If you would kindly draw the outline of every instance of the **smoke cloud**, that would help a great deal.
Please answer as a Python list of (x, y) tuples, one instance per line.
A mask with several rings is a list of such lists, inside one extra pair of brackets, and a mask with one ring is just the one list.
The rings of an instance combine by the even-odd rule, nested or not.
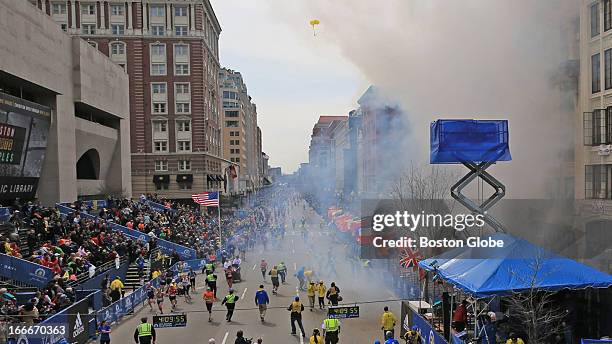
[(476, 0), (451, 1), (439, 0), (388, 0), (384, 1), (346, 0), (332, 1), (308, 0), (289, 10), (279, 5), (272, 10), (281, 12), (278, 20), (294, 20), (296, 16), (319, 19), (321, 23), (315, 39), (309, 31), (301, 31), (304, 40), (316, 39), (336, 47), (375, 85), (384, 93), (401, 104), (412, 129), (403, 144), (416, 150), (415, 156), (388, 163), (404, 169), (406, 161), (428, 162), (429, 123), (438, 118), (494, 118), (509, 119), (513, 162), (497, 164), (492, 170), (508, 188), (508, 196), (513, 198), (551, 196), (551, 192), (558, 192), (564, 177), (560, 172), (565, 161), (571, 161), (574, 138), (573, 122), (576, 118), (577, 50), (579, 4), (573, 0), (545, 1), (526, 0), (504, 1)]

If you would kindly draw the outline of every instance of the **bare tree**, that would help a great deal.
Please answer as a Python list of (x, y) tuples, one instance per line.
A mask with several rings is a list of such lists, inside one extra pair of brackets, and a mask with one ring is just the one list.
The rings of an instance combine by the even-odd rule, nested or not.
[(556, 305), (554, 301), (555, 292), (544, 290), (540, 288), (542, 279), (542, 265), (545, 258), (539, 253), (529, 264), (530, 270), (528, 275), (512, 272), (515, 278), (525, 283), (528, 287), (527, 289), (513, 294), (508, 299), (511, 316), (523, 325), (530, 343), (545, 343), (552, 336), (563, 333), (563, 322), (567, 315), (567, 311)]
[[(443, 168), (435, 165), (418, 166), (412, 163), (404, 172), (400, 174), (392, 184), (390, 188), (390, 192), (395, 204), (395, 208), (420, 213), (422, 210), (429, 214), (447, 214), (451, 212), (454, 205), (454, 201), (449, 199), (451, 186), (457, 180), (457, 174), (455, 170)], [(452, 235), (446, 228), (431, 226), (427, 228), (423, 228), (417, 233), (413, 233), (414, 236), (426, 236), (432, 239), (437, 239)]]

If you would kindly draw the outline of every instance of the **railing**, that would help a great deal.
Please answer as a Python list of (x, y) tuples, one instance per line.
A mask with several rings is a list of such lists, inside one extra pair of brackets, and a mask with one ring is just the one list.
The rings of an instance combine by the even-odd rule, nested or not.
[[(89, 271), (85, 271), (77, 275), (76, 281), (69, 281), (68, 284), (73, 286), (77, 286), (89, 280), (90, 279), (102, 274), (116, 267), (115, 261), (110, 261), (103, 264), (96, 268), (94, 276), (89, 277)], [(128, 259), (127, 255), (120, 258), (120, 266), (124, 264)]]

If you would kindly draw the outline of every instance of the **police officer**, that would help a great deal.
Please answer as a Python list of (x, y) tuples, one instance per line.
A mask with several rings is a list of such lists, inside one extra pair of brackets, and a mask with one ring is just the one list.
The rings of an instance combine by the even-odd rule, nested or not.
[(217, 298), (216, 291), (217, 293), (217, 284), (216, 286), (217, 276), (213, 273), (212, 272), (206, 276), (206, 281), (207, 285), (213, 292), (215, 299)]
[(339, 339), (340, 325), (340, 320), (333, 318), (328, 318), (324, 320), (322, 325), (323, 331), (324, 329), (325, 344), (334, 344), (338, 343)]
[(295, 322), (297, 322), (300, 328), (302, 335), (302, 337), (306, 337), (304, 328), (302, 322), (302, 314), (301, 314), (304, 309), (303, 305), (300, 301), (299, 297), (296, 296), (293, 302), (288, 306), (287, 310), (291, 312), (290, 317), (291, 321), (292, 335), (296, 335), (296, 331)]
[(223, 305), (224, 303), (227, 309), (226, 320), (227, 322), (231, 322), (231, 318), (232, 318), (235, 307), (235, 303), (239, 298), (238, 296), (234, 294), (234, 290), (233, 289), (229, 289), (229, 294), (223, 299), (222, 304)]
[(147, 322), (147, 317), (143, 317), (141, 320), (141, 324), (138, 325), (134, 333), (134, 339), (136, 343), (141, 344), (148, 344), (155, 343), (156, 339), (156, 333), (153, 325)]
[(206, 263), (204, 267), (206, 275), (208, 275), (214, 272), (214, 265), (213, 263), (209, 261), (210, 262)]

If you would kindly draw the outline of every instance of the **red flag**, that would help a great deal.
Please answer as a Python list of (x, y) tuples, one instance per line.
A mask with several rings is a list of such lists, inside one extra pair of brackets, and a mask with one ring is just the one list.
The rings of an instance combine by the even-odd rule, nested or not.
[(418, 262), (423, 258), (419, 251), (415, 249), (415, 250), (405, 248), (401, 251), (400, 256), (400, 260), (399, 262), (402, 267), (406, 269), (407, 269), (412, 266), (413, 270), (413, 271), (417, 271), (419, 267), (418, 266)]

